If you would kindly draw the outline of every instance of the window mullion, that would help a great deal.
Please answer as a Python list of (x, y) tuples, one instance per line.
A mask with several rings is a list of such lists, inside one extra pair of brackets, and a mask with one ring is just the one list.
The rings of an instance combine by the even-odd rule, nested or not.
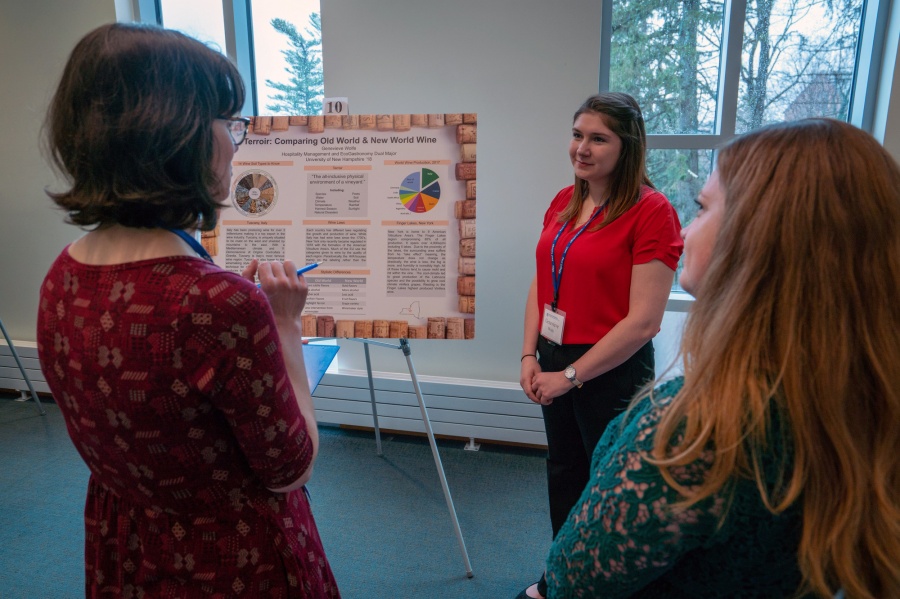
[(873, 132), (874, 126), (878, 84), (881, 75), (886, 37), (886, 27), (889, 21), (888, 15), (891, 7), (891, 0), (863, 0), (863, 20), (860, 29), (850, 106), (849, 122), (865, 130)]
[(246, 92), (246, 96), (242, 114), (247, 115), (258, 115), (258, 100), (256, 92), (256, 79), (253, 46), (251, 0), (222, 0), (225, 27), (226, 49), (226, 54), (236, 65), (244, 81)]
[(724, 7), (722, 46), (720, 54), (720, 71), (718, 95), (716, 125), (716, 132), (721, 136), (720, 141), (728, 140), (735, 135), (742, 54), (744, 27), (746, 16), (746, 0), (726, 0)]
[(162, 25), (161, 13), (161, 9), (159, 0), (133, 0), (133, 10), (135, 14), (135, 20), (138, 22), (158, 25)]
[(647, 145), (648, 149), (661, 150), (686, 149), (693, 150), (706, 150), (717, 147), (723, 140), (722, 135), (712, 134), (647, 134)]
[(608, 91), (610, 83), (611, 53), (611, 40), (612, 22), (613, 0), (602, 0), (601, 11), (600, 35), (599, 78), (598, 91)]

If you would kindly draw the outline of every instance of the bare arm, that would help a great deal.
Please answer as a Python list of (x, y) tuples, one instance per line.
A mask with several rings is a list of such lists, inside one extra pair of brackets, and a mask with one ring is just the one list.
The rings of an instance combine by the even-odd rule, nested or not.
[[(574, 363), (578, 379), (582, 381), (590, 380), (622, 364), (658, 332), (674, 277), (674, 271), (658, 259), (647, 263), (633, 266), (629, 300), (629, 313), (588, 351)], [(534, 392), (546, 402), (550, 399), (560, 396), (572, 388), (571, 382), (560, 372), (549, 372), (536, 375), (533, 387)]]
[(306, 431), (312, 443), (312, 458), (309, 466), (298, 479), (288, 485), (270, 490), (281, 493), (298, 489), (309, 481), (318, 452), (319, 440), (312, 397), (310, 392), (302, 350), (303, 341), (300, 316), (306, 301), (308, 289), (304, 278), (296, 274), (297, 266), (291, 261), (258, 263), (255, 259), (241, 274), (252, 281), (255, 274), (259, 274), (260, 286), (267, 296), (274, 315), (285, 365), (300, 411), (306, 423)]
[[(539, 331), (540, 314), (538, 305), (536, 285), (536, 276), (531, 283), (526, 302), (523, 341), (521, 356), (536, 353)], [(520, 375), (520, 384), (528, 397), (536, 403), (540, 403), (533, 390), (534, 377), (542, 371), (536, 358), (532, 356), (522, 357)]]

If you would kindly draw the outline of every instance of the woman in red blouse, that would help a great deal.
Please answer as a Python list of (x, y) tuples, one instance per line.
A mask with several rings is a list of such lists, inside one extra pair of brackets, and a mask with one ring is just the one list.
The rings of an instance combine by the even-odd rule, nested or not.
[(236, 69), (224, 56), (177, 32), (139, 25), (107, 24), (91, 32), (73, 49), (46, 119), (47, 141), (53, 161), (68, 178), (69, 190), (49, 194), (73, 223), (90, 231), (62, 251), (40, 288), (38, 347), (41, 365), (74, 444), (91, 471), (85, 512), (87, 597), (340, 597), (302, 487), (310, 477), (318, 446), (315, 417), (303, 363), (300, 318), (308, 290), (292, 262), (252, 262), (240, 276), (215, 267), (192, 233), (215, 228), (218, 210), (229, 193), (232, 157), (245, 135), (248, 121), (235, 116), (244, 103), (244, 87)]
[[(683, 246), (677, 214), (665, 196), (652, 187), (645, 169), (646, 137), (642, 114), (636, 101), (628, 94), (609, 92), (589, 97), (575, 113), (569, 152), (576, 183), (559, 191), (546, 212), (536, 252), (536, 274), (527, 298), (521, 364), (520, 383), (528, 398), (542, 406), (548, 445), (547, 472), (552, 531), (554, 538), (589, 480), (592, 451), (609, 422), (623, 409), (634, 394), (655, 376), (652, 339), (658, 332)], [(545, 598), (547, 585), (544, 578), (520, 593), (519, 598)]]

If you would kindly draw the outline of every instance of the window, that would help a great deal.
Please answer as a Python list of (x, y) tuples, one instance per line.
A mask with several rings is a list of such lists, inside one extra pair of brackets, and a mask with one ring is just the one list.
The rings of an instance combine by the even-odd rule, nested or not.
[(138, 0), (138, 20), (155, 23), (181, 31), (215, 47), (230, 57), (238, 66), (247, 87), (247, 101), (243, 110), (245, 115), (274, 115), (321, 114), (324, 93), (320, 11), (320, 0), (193, 0), (189, 3), (182, 0)]
[(693, 216), (693, 202), (712, 168), (715, 148), (735, 136), (768, 123), (811, 116), (828, 116), (844, 120), (871, 131), (875, 101), (872, 82), (878, 75), (880, 52), (877, 40), (883, 39), (888, 3), (863, 0), (604, 0), (602, 29), (600, 88), (628, 92), (636, 98), (643, 109), (648, 136), (648, 169), (652, 181), (671, 199), (684, 226)]

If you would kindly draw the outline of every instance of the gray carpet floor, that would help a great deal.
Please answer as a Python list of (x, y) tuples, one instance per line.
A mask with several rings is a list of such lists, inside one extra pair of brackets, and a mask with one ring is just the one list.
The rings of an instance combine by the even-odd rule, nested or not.
[[(320, 455), (310, 487), (316, 521), (344, 598), (460, 598), (511, 599), (539, 575), (551, 539), (546, 497), (544, 451), (483, 444), (478, 452), (465, 451), (460, 440), (437, 440), (440, 454), (475, 577), (468, 578), (427, 438), (388, 434), (382, 436), (383, 455), (378, 457), (373, 433), (322, 426)], [(88, 472), (69, 439), (60, 412), (54, 404), (45, 400), (46, 416), (40, 416), (33, 402), (13, 401), (13, 395), (0, 393), (0, 588), (0, 599), (71, 598), (83, 597), (83, 508)]]

